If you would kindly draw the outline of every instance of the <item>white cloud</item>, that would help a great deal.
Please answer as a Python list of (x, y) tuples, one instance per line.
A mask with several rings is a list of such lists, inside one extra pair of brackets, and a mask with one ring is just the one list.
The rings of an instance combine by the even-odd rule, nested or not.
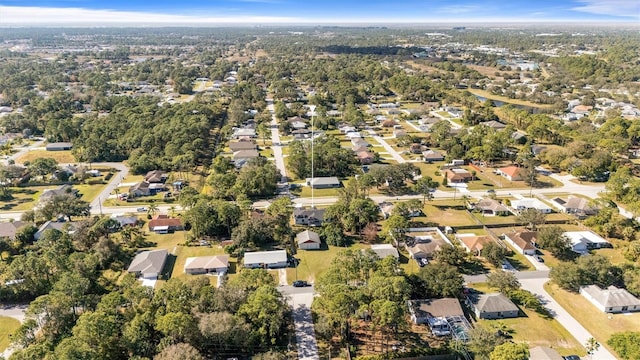
[(244, 16), (238, 15), (197, 16), (164, 14), (159, 13), (120, 11), (106, 9), (102, 10), (75, 8), (31, 7), (7, 6), (0, 6), (0, 14), (2, 14), (2, 20), (0, 24), (15, 26), (54, 25), (91, 26), (114, 25), (156, 25), (175, 24), (186, 25), (247, 24), (286, 23), (297, 22), (301, 19), (289, 17), (259, 16), (251, 15)]
[(636, 0), (579, 0), (583, 5), (572, 8), (572, 10), (577, 11), (601, 15), (607, 15), (629, 17), (640, 19), (640, 1)]

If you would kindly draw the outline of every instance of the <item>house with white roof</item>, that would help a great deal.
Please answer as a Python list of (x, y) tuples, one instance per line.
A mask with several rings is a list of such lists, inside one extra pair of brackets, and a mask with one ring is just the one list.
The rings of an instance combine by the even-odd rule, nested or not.
[(274, 251), (248, 252), (244, 253), (244, 268), (283, 268), (287, 266), (287, 255), (286, 250), (276, 250)]
[(574, 252), (581, 254), (586, 254), (589, 250), (593, 249), (597, 249), (611, 247), (611, 244), (607, 240), (596, 234), (590, 231), (569, 231), (562, 234), (569, 239), (571, 243), (571, 247)]
[(229, 260), (229, 255), (220, 255), (216, 256), (212, 256), (190, 257), (185, 260), (184, 270), (186, 274), (216, 274), (221, 275), (227, 272), (228, 268)]
[(631, 294), (625, 289), (621, 289), (614, 286), (611, 286), (606, 289), (602, 289), (595, 285), (593, 285), (580, 287), (580, 294), (588, 300), (595, 306), (602, 311), (606, 313), (610, 313), (631, 312), (640, 311), (640, 300)]
[(511, 205), (514, 209), (518, 211), (522, 211), (528, 209), (535, 209), (541, 212), (541, 213), (548, 214), (552, 212), (552, 209), (541, 201), (535, 198), (525, 198), (521, 199), (511, 200)]

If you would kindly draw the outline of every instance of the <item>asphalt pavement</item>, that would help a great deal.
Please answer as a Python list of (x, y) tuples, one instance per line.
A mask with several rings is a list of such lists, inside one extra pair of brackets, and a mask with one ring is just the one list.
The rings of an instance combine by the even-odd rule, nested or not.
[(313, 287), (304, 287), (296, 288), (292, 286), (280, 286), (279, 290), (287, 296), (289, 305), (292, 307), (292, 315), (294, 323), (298, 356), (299, 360), (319, 360), (318, 350), (311, 310), (310, 310), (314, 295), (314, 291)]

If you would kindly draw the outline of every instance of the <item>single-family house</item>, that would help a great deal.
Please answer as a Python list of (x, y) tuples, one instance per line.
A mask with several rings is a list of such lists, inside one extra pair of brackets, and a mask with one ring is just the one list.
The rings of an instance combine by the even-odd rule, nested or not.
[(509, 299), (503, 293), (491, 293), (489, 294), (477, 294), (469, 295), (469, 304), (478, 318), (481, 319), (491, 319), (514, 318), (519, 316), (519, 308)]
[(292, 121), (290, 123), (291, 128), (298, 130), (307, 128), (307, 124), (300, 118), (298, 118), (302, 120), (298, 120)]
[(500, 168), (497, 170), (497, 174), (502, 176), (506, 178), (507, 180), (512, 181), (519, 181), (523, 180), (522, 175), (522, 168), (513, 165), (509, 166)]
[(229, 147), (234, 154), (235, 152), (249, 150), (257, 150), (257, 144), (251, 141), (232, 141), (230, 142), (229, 143)]
[(360, 162), (361, 165), (368, 165), (373, 163), (375, 158), (374, 154), (368, 151), (362, 151), (357, 153), (357, 157)]
[(296, 225), (315, 226), (321, 226), (323, 222), (325, 209), (309, 208), (311, 209), (295, 208), (293, 212), (294, 222)]
[(399, 255), (398, 251), (393, 245), (389, 244), (372, 244), (371, 246), (371, 250), (381, 259), (383, 259), (389, 256), (392, 256), (399, 260)]
[(393, 135), (396, 139), (397, 138), (403, 137), (408, 135), (408, 134), (405, 130), (399, 129), (395, 130), (394, 129)]
[(259, 152), (257, 150), (253, 149), (254, 150), (242, 150), (234, 152), (233, 156), (233, 160), (234, 162), (242, 160), (246, 160), (247, 161), (251, 159), (256, 158), (260, 156)]
[(129, 195), (133, 197), (148, 196), (151, 194), (150, 189), (150, 183), (146, 181), (142, 181), (142, 182), (137, 183), (129, 188)]
[(358, 132), (352, 131), (354, 132), (349, 132), (344, 135), (349, 139), (353, 139), (362, 138), (361, 134)]
[(564, 358), (554, 349), (547, 347), (537, 346), (529, 349), (529, 360), (563, 360)]
[(535, 198), (524, 198), (520, 199), (516, 199), (511, 201), (511, 207), (518, 211), (522, 211), (528, 209), (533, 209), (537, 210), (542, 213), (547, 214), (551, 213), (552, 209), (541, 201)]
[(113, 219), (119, 223), (120, 227), (135, 226), (137, 225), (139, 221), (137, 217), (133, 216), (127, 216), (116, 215), (112, 216), (112, 220)]
[(245, 137), (250, 138), (255, 138), (256, 136), (256, 130), (252, 128), (239, 128), (235, 130), (235, 131), (232, 135), (233, 138), (237, 139)]
[(244, 268), (283, 268), (287, 266), (288, 262), (286, 250), (278, 250), (274, 251), (248, 252), (245, 252), (244, 257)]
[(478, 236), (472, 233), (464, 234), (457, 234), (456, 237), (461, 243), (466, 250), (472, 254), (479, 255), (484, 246), (493, 241), (490, 236), (482, 235), (484, 236)]
[(359, 145), (353, 145), (351, 149), (356, 155), (361, 152), (369, 152), (369, 148), (367, 146)]
[(447, 169), (445, 172), (445, 176), (446, 176), (449, 183), (465, 183), (472, 180), (472, 176), (471, 173), (464, 169), (460, 168), (450, 168), (452, 169)]
[(39, 205), (43, 204), (55, 197), (61, 195), (69, 195), (78, 196), (78, 190), (73, 188), (72, 185), (65, 184), (53, 189), (48, 189), (43, 191), (38, 200)]
[(610, 313), (631, 312), (640, 311), (640, 300), (636, 297), (629, 293), (626, 289), (618, 288), (614, 286), (610, 286), (606, 289), (602, 289), (595, 285), (594, 285), (580, 287), (580, 294), (588, 300), (595, 306), (602, 311), (606, 313)]
[(24, 228), (30, 225), (34, 225), (32, 223), (20, 221), (13, 221), (11, 222), (0, 222), (0, 238), (4, 238), (14, 240), (17, 233)]
[(506, 126), (506, 125), (500, 122), (493, 120), (490, 121), (482, 122), (478, 125), (486, 126), (493, 129), (497, 130), (501, 130), (507, 127)]
[(435, 228), (434, 230), (427, 232), (427, 235), (421, 235), (412, 237), (408, 236), (405, 240), (405, 246), (411, 258), (416, 260), (425, 259), (432, 259), (435, 252), (443, 246), (445, 246), (450, 243), (446, 237), (439, 229)]
[(451, 334), (451, 328), (446, 318), (455, 317), (463, 317), (464, 313), (458, 299), (454, 298), (443, 298), (441, 299), (431, 299), (409, 300), (407, 303), (411, 320), (416, 324), (427, 324), (432, 332), (436, 336), (446, 336)]
[(140, 277), (144, 279), (157, 279), (162, 272), (168, 256), (168, 251), (165, 249), (158, 249), (160, 250), (143, 251), (137, 254), (132, 261), (127, 272), (134, 273), (136, 277)]
[(530, 231), (524, 230), (519, 231), (503, 234), (504, 240), (511, 244), (517, 251), (523, 254), (528, 255), (536, 255), (536, 249), (533, 244), (537, 241), (537, 232)]
[(563, 236), (569, 239), (571, 243), (571, 249), (575, 252), (581, 254), (585, 254), (592, 249), (596, 249), (612, 247), (611, 243), (606, 240), (600, 236), (590, 231), (569, 231), (563, 233)]
[(316, 177), (312, 178), (307, 178), (305, 182), (307, 186), (314, 187), (312, 188), (316, 189), (335, 188), (340, 187), (340, 180), (336, 177)]
[(436, 161), (444, 161), (445, 158), (443, 154), (437, 151), (431, 150), (427, 150), (422, 152), (422, 154), (424, 161), (430, 163)]
[(56, 230), (61, 232), (65, 232), (68, 234), (73, 234), (78, 226), (78, 222), (67, 222), (47, 221), (40, 226), (37, 231), (34, 235), (34, 240), (39, 240), (47, 230)]
[(190, 257), (185, 260), (184, 271), (187, 274), (215, 274), (222, 275), (227, 273), (229, 264), (229, 255), (218, 255), (216, 256), (212, 256)]
[(354, 147), (356, 146), (363, 147), (367, 147), (369, 146), (368, 142), (361, 138), (353, 138), (349, 141), (351, 141), (351, 143)]
[(320, 249), (321, 244), (321, 240), (319, 234), (315, 232), (308, 230), (304, 230), (306, 231), (301, 232), (296, 235), (296, 242), (299, 249), (308, 250), (315, 250)]
[(73, 147), (72, 143), (66, 142), (57, 142), (55, 143), (50, 143), (45, 146), (46, 151), (60, 151), (71, 150)]
[(558, 198), (554, 198), (553, 200), (565, 213), (572, 214), (579, 218), (584, 218), (591, 215), (595, 215), (597, 212), (597, 208), (590, 206), (589, 200), (581, 197), (569, 196), (566, 200)]
[(149, 230), (159, 234), (165, 234), (181, 230), (183, 230), (183, 226), (180, 219), (174, 218), (169, 218), (167, 215), (159, 214), (156, 215), (149, 221), (148, 226)]
[(145, 181), (149, 183), (165, 183), (168, 177), (168, 176), (167, 172), (159, 170), (154, 170), (147, 172), (147, 173), (144, 178)]
[(475, 204), (474, 209), (478, 210), (485, 216), (508, 216), (510, 213), (510, 211), (498, 201), (493, 199), (488, 198), (484, 198), (479, 201)]

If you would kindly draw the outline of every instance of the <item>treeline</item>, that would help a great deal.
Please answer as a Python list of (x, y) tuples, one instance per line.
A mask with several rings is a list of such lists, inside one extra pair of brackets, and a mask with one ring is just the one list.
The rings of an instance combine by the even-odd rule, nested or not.
[(158, 106), (155, 98), (141, 98), (135, 99), (127, 98), (114, 107), (111, 113), (105, 116), (95, 115), (86, 116), (81, 127), (82, 131), (72, 140), (74, 145), (73, 152), (79, 161), (91, 162), (128, 160), (128, 165), (133, 173), (141, 173), (158, 168), (187, 170), (197, 165), (209, 162), (213, 155), (211, 132), (214, 125), (219, 125), (226, 113), (218, 106), (195, 102), (173, 105)]

